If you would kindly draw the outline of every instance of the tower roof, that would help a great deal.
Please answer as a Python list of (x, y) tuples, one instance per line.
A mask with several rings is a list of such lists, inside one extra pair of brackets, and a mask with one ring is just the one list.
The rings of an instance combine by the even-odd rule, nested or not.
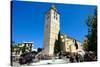
[(50, 10), (52, 9), (58, 13), (59, 15), (59, 13), (56, 8), (54, 4), (52, 4), (48, 11), (46, 13)]
[(52, 4), (50, 9), (52, 9), (56, 11), (57, 11), (57, 10), (54, 4)]

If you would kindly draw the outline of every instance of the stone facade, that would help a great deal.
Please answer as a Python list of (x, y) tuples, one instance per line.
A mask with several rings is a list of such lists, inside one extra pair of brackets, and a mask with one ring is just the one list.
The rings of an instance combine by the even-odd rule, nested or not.
[(19, 55), (19, 57), (22, 53), (22, 48), (25, 47), (26, 47), (25, 52), (28, 52), (33, 51), (34, 47), (33, 49), (34, 45), (33, 47), (33, 42), (21, 42), (23, 43), (18, 43), (16, 44), (16, 48), (14, 48), (14, 52), (11, 53), (14, 55)]
[(60, 16), (58, 12), (57, 11), (57, 10), (53, 4), (47, 12), (46, 11), (45, 20), (45, 26), (44, 37), (43, 50), (44, 48), (43, 53), (46, 55), (53, 55), (54, 51), (54, 44), (56, 39), (58, 39), (58, 35), (60, 28)]
[[(46, 55), (53, 56), (54, 54), (54, 49), (55, 41), (58, 40), (58, 36), (60, 29), (60, 15), (54, 5), (52, 5), (46, 13), (45, 16), (45, 20), (44, 35), (43, 50), (43, 54)], [(75, 52), (74, 53), (78, 51), (76, 50), (81, 50), (81, 43), (75, 39), (70, 37), (66, 35), (61, 34), (62, 42), (65, 44), (61, 45), (62, 51), (67, 52), (73, 52), (71, 53)]]
[(70, 37), (66, 35), (62, 34), (61, 33), (61, 38), (63, 43), (61, 47), (62, 47), (62, 51), (67, 52), (76, 53), (78, 49), (79, 51), (81, 48), (81, 43), (73, 38)]

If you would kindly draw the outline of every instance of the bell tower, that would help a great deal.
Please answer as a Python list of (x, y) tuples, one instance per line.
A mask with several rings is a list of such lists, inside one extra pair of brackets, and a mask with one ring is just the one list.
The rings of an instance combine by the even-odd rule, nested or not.
[(60, 15), (54, 5), (52, 5), (46, 13), (45, 16), (45, 23), (44, 32), (44, 36), (43, 49), (44, 47), (43, 53), (46, 55), (52, 56), (54, 53), (54, 48), (55, 40), (59, 39), (58, 38), (58, 36), (60, 28)]

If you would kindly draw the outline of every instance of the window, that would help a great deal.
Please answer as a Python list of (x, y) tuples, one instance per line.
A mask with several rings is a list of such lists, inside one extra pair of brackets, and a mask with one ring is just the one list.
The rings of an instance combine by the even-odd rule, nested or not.
[(56, 21), (58, 19), (56, 15)]
[(54, 18), (55, 20), (55, 16), (54, 14)]
[(58, 20), (56, 19), (58, 19), (57, 14), (58, 13), (54, 12), (54, 19)]
[(54, 20), (56, 18), (55, 14), (56, 14), (54, 11)]
[(57, 17), (57, 12), (56, 15)]
[(56, 13), (54, 11), (54, 17)]

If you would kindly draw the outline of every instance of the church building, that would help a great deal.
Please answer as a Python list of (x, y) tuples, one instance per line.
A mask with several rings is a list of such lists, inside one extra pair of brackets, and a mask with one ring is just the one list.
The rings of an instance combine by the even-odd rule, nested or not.
[(58, 38), (58, 34), (60, 29), (60, 15), (54, 5), (52, 5), (46, 13), (45, 16), (45, 26), (44, 33), (44, 37), (43, 50), (44, 48), (43, 53), (46, 55), (52, 56), (54, 52), (54, 48), (55, 40), (59, 39)]
[[(43, 54), (46, 55), (53, 56), (54, 55), (54, 51), (55, 41), (58, 40), (58, 35), (60, 31), (60, 15), (54, 5), (52, 5), (46, 13), (45, 16), (45, 20), (44, 35), (43, 50)], [(80, 45), (81, 47), (81, 43), (75, 39), (73, 38), (68, 37), (70, 36), (64, 35), (60, 35), (62, 40), (62, 42), (63, 42), (65, 43), (61, 45), (63, 46), (61, 46), (63, 49), (61, 51), (74, 53), (78, 51), (76, 50), (81, 50)]]

